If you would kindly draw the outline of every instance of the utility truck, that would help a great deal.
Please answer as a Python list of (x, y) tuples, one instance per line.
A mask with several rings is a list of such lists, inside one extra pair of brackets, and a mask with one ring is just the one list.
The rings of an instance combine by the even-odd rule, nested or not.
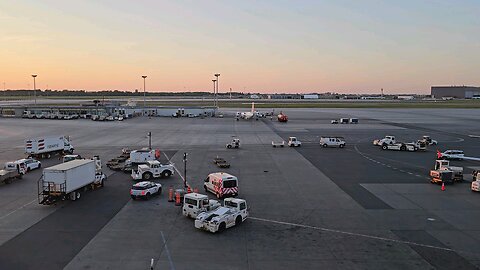
[(182, 212), (184, 216), (191, 218), (195, 218), (201, 213), (214, 210), (222, 205), (216, 200), (210, 200), (207, 195), (196, 193), (188, 193), (184, 195), (184, 200)]
[(40, 204), (48, 205), (60, 200), (64, 200), (69, 199), (73, 201), (80, 199), (81, 193), (89, 189), (94, 189), (98, 187), (102, 187), (106, 178), (105, 174), (102, 173), (101, 168), (101, 161), (96, 155), (93, 159), (84, 159), (74, 160), (43, 169), (43, 174), (38, 183), (38, 200)]
[(235, 226), (239, 225), (247, 219), (249, 213), (248, 212), (247, 202), (243, 199), (231, 198), (226, 198), (224, 201), (224, 205), (212, 211), (205, 212), (198, 214), (198, 215), (195, 221), (195, 228), (205, 230), (213, 233), (222, 232), (226, 229)]
[(7, 184), (11, 183), (14, 179), (21, 179), (22, 177), (26, 172), (27, 171), (25, 163), (12, 162), (8, 162), (4, 164), (4, 169), (0, 170), (0, 183), (3, 183)]
[(156, 160), (151, 160), (143, 164), (138, 165), (137, 170), (132, 170), (131, 176), (135, 180), (149, 180), (153, 178), (158, 178), (162, 177), (167, 178), (174, 174), (174, 166), (171, 164), (162, 164)]
[(296, 138), (298, 137), (289, 137), (289, 139), (287, 145), (290, 147), (300, 147), (302, 143)]
[(126, 160), (124, 166), (124, 171), (129, 172), (137, 169), (137, 166), (141, 164), (145, 164), (149, 161), (155, 161), (158, 157), (159, 159), (159, 152), (160, 151), (152, 149), (145, 148), (138, 150), (132, 150), (129, 155), (129, 159)]
[(69, 136), (52, 136), (48, 137), (42, 137), (25, 140), (25, 152), (28, 156), (36, 158), (49, 158), (55, 154), (67, 154), (65, 153), (71, 154), (74, 152), (74, 148), (70, 141)]

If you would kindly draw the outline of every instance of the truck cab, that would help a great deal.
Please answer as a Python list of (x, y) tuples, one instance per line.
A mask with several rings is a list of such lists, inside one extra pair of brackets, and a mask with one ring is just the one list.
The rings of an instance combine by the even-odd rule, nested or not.
[(396, 142), (395, 136), (387, 135), (382, 139), (378, 140), (374, 140), (373, 144), (378, 146), (391, 145), (395, 144)]
[(301, 146), (301, 142), (296, 138), (298, 137), (289, 137), (288, 144), (289, 147), (299, 147)]
[(184, 195), (184, 202), (182, 211), (183, 215), (192, 218), (196, 218), (200, 213), (214, 210), (221, 206), (217, 200), (209, 200), (208, 196), (203, 194), (195, 193), (188, 193)]
[(152, 160), (148, 161), (144, 164), (139, 165), (137, 171), (133, 170), (131, 175), (134, 180), (149, 180), (153, 178), (157, 178), (164, 177), (164, 178), (169, 177), (174, 174), (174, 170), (173, 165), (169, 164), (165, 165), (156, 160)]

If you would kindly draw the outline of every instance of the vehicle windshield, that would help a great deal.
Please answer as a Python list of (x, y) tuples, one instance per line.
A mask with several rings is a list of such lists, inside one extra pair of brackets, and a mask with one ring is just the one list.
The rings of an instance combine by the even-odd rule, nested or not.
[(238, 204), (234, 202), (230, 201), (226, 201), (224, 202), (225, 206), (236, 208), (237, 208)]
[(229, 188), (236, 187), (237, 185), (237, 181), (235, 180), (226, 180), (224, 181), (223, 182), (223, 187), (225, 188)]
[(196, 200), (189, 198), (185, 198), (185, 204), (187, 204), (197, 206), (197, 200)]

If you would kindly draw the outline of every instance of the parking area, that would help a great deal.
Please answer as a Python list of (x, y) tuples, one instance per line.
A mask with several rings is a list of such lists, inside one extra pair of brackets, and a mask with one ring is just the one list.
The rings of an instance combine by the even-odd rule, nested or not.
[[(470, 191), (468, 182), (451, 185), (443, 192), (438, 185), (429, 184), (428, 174), (435, 162), (436, 150), (461, 149), (471, 156), (480, 156), (480, 139), (468, 136), (480, 133), (480, 114), (478, 110), (447, 109), (287, 109), (289, 123), (282, 123), (268, 119), (236, 121), (232, 118), (157, 118), (137, 117), (125, 122), (65, 121), (52, 121), (41, 119), (0, 118), (0, 164), (24, 157), (24, 140), (31, 137), (54, 135), (69, 135), (77, 153), (86, 156), (99, 155), (104, 163), (119, 154), (124, 147), (136, 149), (148, 146), (147, 132), (152, 132), (152, 146), (161, 150), (161, 162), (172, 162), (179, 171), (170, 178), (154, 180), (163, 185), (163, 193), (147, 201), (130, 199), (129, 189), (133, 183), (130, 175), (104, 168), (107, 178), (106, 187), (86, 193), (79, 201), (64, 201), (48, 206), (37, 204), (37, 183), (42, 170), (35, 170), (9, 185), (0, 185), (0, 269), (148, 269), (153, 258), (155, 269), (450, 269), (474, 269), (480, 266), (480, 239), (477, 226), (480, 216), (480, 194)], [(203, 193), (203, 181), (209, 173), (223, 171), (239, 177), (239, 198), (247, 199), (250, 216), (245, 223), (219, 234), (212, 234), (196, 229), (192, 220), (182, 216), (181, 208), (167, 201), (167, 188), (183, 186), (183, 153), (188, 153), (187, 182)], [(404, 141), (413, 141), (426, 134), (439, 141), (438, 145), (419, 152), (383, 151), (371, 142), (386, 135), (393, 135)], [(321, 136), (342, 136), (347, 143), (345, 148), (322, 148), (318, 142)], [(273, 148), (270, 142), (285, 140), (290, 136), (296, 136), (303, 144), (297, 148)], [(359, 118), (359, 124), (331, 125), (330, 120), (344, 117)], [(231, 164), (230, 168), (219, 169), (212, 161), (217, 156), (223, 157)], [(464, 167), (467, 173), (480, 164), (470, 161), (454, 161), (455, 165)], [(234, 137), (241, 139), (240, 149), (228, 149), (224, 146)], [(44, 168), (60, 162), (57, 157), (42, 161)]]

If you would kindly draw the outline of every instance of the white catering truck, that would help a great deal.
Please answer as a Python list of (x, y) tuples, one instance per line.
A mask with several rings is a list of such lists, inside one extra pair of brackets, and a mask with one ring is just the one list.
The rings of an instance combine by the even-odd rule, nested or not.
[(103, 186), (106, 177), (101, 171), (101, 162), (98, 157), (94, 157), (94, 159), (77, 159), (63, 163), (44, 169), (42, 177), (38, 181), (38, 198), (40, 204), (51, 204), (58, 200), (62, 200), (69, 199), (73, 201), (79, 199), (83, 191)]
[(68, 136), (62, 136), (60, 135), (58, 136), (42, 137), (30, 139), (25, 140), (25, 153), (30, 156), (36, 158), (49, 158), (55, 154), (62, 154), (67, 153), (72, 154), (74, 150), (72, 145)]
[(182, 212), (184, 216), (192, 218), (196, 218), (200, 213), (214, 210), (221, 206), (217, 200), (210, 200), (207, 195), (196, 193), (188, 193), (184, 195), (184, 200)]
[(213, 233), (217, 232), (221, 232), (228, 228), (239, 225), (248, 218), (248, 209), (246, 201), (242, 199), (232, 198), (226, 198), (224, 201), (224, 206), (218, 208), (214, 210), (198, 214), (194, 224), (197, 229), (202, 229)]

